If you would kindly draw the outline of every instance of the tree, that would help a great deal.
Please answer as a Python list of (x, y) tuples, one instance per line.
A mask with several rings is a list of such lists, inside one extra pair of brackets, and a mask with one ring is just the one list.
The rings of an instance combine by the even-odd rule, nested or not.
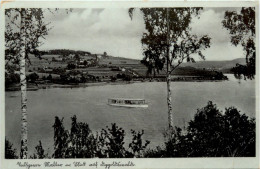
[(66, 150), (67, 145), (68, 147), (68, 143), (67, 139), (69, 138), (69, 134), (67, 130), (66, 131), (63, 125), (63, 119), (59, 119), (58, 117), (55, 117), (55, 122), (53, 126), (52, 126), (54, 129), (54, 152), (53, 157), (56, 158), (65, 158)]
[(38, 74), (34, 72), (35, 73), (30, 73), (32, 74), (28, 75), (28, 80), (29, 80), (33, 83), (37, 80), (39, 79), (39, 75)]
[(52, 81), (52, 76), (53, 75), (49, 74), (46, 79), (50, 81)]
[(35, 159), (39, 159), (50, 158), (46, 152), (45, 154), (45, 151), (42, 145), (41, 141), (39, 141), (39, 144), (35, 147), (35, 151), (37, 151), (33, 154), (34, 155), (29, 158)]
[(80, 61), (80, 57), (79, 54), (75, 54), (74, 59), (76, 61)]
[(255, 119), (249, 117), (244, 114), (242, 114), (234, 107), (226, 108), (224, 113), (221, 112), (213, 102), (209, 101), (205, 107), (198, 109), (196, 115), (195, 113), (194, 119), (190, 121), (186, 131), (184, 133), (179, 127), (169, 133), (166, 133), (167, 139), (165, 143), (165, 150), (161, 153), (166, 157), (254, 157), (256, 154), (255, 150), (256, 146), (255, 144), (256, 138), (255, 129)]
[(235, 11), (226, 11), (225, 14), (223, 22), (222, 20), (223, 27), (229, 30), (231, 43), (236, 46), (240, 44), (242, 45), (244, 52), (245, 50), (246, 61), (246, 65), (237, 64), (237, 65), (233, 70), (234, 73), (236, 77), (238, 77), (243, 74), (245, 78), (253, 79), (255, 74), (255, 58), (256, 54), (255, 41), (255, 9), (254, 7), (250, 7), (246, 8), (243, 7), (239, 13)]
[(21, 95), (21, 108), (22, 112), (21, 129), (21, 152), (20, 157), (26, 160), (28, 151), (27, 144), (27, 135), (28, 131), (27, 126), (27, 105), (26, 86), (27, 86), (25, 73), (25, 69), (26, 59), (30, 62), (29, 58), (29, 54), (33, 54), (36, 56), (40, 57), (40, 53), (36, 48), (41, 44), (40, 39), (46, 35), (48, 31), (46, 25), (43, 21), (43, 13), (42, 9), (32, 8), (28, 9), (22, 8), (19, 9), (18, 8), (5, 9), (5, 15), (10, 19), (6, 26), (5, 32), (5, 36), (6, 48), (10, 51), (12, 51), (12, 55), (6, 56), (7, 60), (19, 61), (20, 73)]
[[(141, 8), (145, 24), (146, 31), (143, 35), (141, 41), (143, 48), (143, 53), (144, 57), (142, 62), (148, 67), (148, 72), (154, 71), (154, 75), (156, 70), (159, 74), (159, 71), (164, 70), (166, 74), (167, 90), (168, 118), (170, 128), (174, 127), (173, 126), (172, 111), (172, 100), (170, 84), (171, 84), (171, 73), (182, 63), (186, 60), (188, 62), (195, 62), (194, 54), (198, 54), (202, 59), (205, 59), (204, 55), (200, 51), (210, 47), (210, 38), (205, 35), (199, 38), (198, 36), (190, 34), (190, 25), (192, 16), (199, 16), (199, 11), (203, 8)], [(134, 8), (129, 9), (129, 14), (132, 19)], [(166, 70), (163, 68), (166, 67)]]
[(104, 52), (103, 56), (106, 57), (107, 57), (107, 52)]
[[(75, 115), (70, 119), (72, 120), (71, 127), (69, 131), (64, 129), (63, 123), (63, 119), (59, 119), (58, 117), (55, 117), (55, 122), (53, 126), (54, 130), (54, 151), (53, 158), (92, 158), (96, 157), (103, 158), (123, 158), (138, 157), (142, 157), (144, 151), (150, 142), (146, 140), (144, 144), (142, 137), (145, 131), (137, 132), (131, 129), (132, 137), (133, 135), (132, 141), (129, 145), (127, 150), (124, 141), (125, 135), (125, 131), (114, 123), (112, 123), (110, 129), (107, 125), (106, 129), (102, 129), (101, 132), (97, 132), (95, 136), (91, 131), (88, 124), (83, 122), (78, 122)], [(39, 154), (43, 154), (43, 152)]]
[(15, 73), (9, 73), (5, 72), (5, 86), (7, 89), (10, 85), (17, 84), (20, 82), (20, 78), (19, 74)]
[[(25, 159), (27, 158), (28, 147), (27, 146), (27, 137), (28, 133), (27, 124), (27, 102), (26, 87), (27, 85), (25, 72), (26, 62), (27, 60), (30, 65), (30, 62), (29, 54), (33, 55), (41, 59), (41, 56), (46, 52), (42, 52), (37, 49), (42, 43), (42, 39), (47, 35), (49, 30), (47, 26), (49, 23), (44, 23), (44, 10), (41, 8), (12, 8), (8, 9), (5, 9), (6, 22), (5, 33), (5, 44), (6, 50), (5, 59), (7, 60), (6, 65), (11, 61), (14, 64), (19, 64), (20, 72), (21, 96), (21, 117), (21, 147), (20, 158)], [(67, 13), (72, 9), (66, 9)], [(59, 9), (55, 9), (56, 12)], [(48, 8), (47, 10), (51, 12)]]
[(69, 70), (77, 68), (75, 67), (77, 66), (73, 63), (68, 63), (67, 67)]
[(16, 154), (16, 149), (13, 148), (13, 145), (14, 144), (10, 143), (10, 141), (5, 138), (5, 158), (8, 159), (17, 159), (18, 157)]
[(55, 62), (58, 60), (54, 57), (52, 57), (52, 61)]

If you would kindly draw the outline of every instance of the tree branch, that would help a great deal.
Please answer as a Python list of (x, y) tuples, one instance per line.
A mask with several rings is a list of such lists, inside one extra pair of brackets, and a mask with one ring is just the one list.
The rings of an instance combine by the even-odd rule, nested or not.
[(183, 64), (183, 60), (187, 57), (183, 57), (181, 61), (180, 62), (179, 61), (177, 65), (173, 67), (174, 68), (170, 70), (170, 75), (182, 62)]

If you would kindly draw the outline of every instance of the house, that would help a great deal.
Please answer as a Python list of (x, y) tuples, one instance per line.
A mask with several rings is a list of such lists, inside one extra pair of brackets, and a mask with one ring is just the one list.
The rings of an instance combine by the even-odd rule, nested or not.
[(64, 59), (59, 57), (57, 58), (56, 56), (55, 60), (59, 62), (62, 62), (63, 60)]
[(75, 57), (75, 54), (69, 54), (69, 57), (67, 58), (72, 59)]
[(80, 59), (78, 63), (79, 64), (84, 64), (84, 60), (82, 59)]
[(52, 68), (48, 68), (43, 70), (45, 71), (43, 72), (48, 73), (52, 73), (53, 69)]

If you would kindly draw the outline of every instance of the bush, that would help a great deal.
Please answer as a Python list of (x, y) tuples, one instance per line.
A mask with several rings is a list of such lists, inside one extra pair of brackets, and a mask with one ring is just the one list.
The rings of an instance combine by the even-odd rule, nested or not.
[(72, 63), (69, 63), (67, 66), (68, 69), (71, 70), (76, 68), (76, 65)]
[(19, 74), (15, 73), (5, 73), (5, 87), (8, 87), (14, 84), (16, 84), (20, 83), (20, 78)]
[(126, 81), (131, 81), (132, 80), (132, 76), (130, 75), (126, 75), (124, 79)]
[(247, 78), (248, 79), (252, 79), (250, 80), (254, 79), (255, 72), (256, 68), (255, 69), (255, 64), (252, 64), (248, 63), (250, 64), (246, 65), (237, 64), (235, 68), (234, 66), (231, 70), (231, 72), (233, 72), (235, 77), (238, 79), (242, 79), (242, 75), (246, 81)]
[(77, 122), (76, 116), (72, 116), (72, 126), (70, 132), (64, 129), (63, 123), (63, 119), (59, 119), (58, 117), (55, 117), (54, 132), (54, 151), (53, 158), (92, 158), (96, 157), (103, 158), (121, 158), (138, 157), (142, 157), (145, 149), (148, 146), (149, 142), (148, 140), (143, 146), (142, 138), (143, 132), (139, 132), (131, 131), (133, 136), (132, 142), (129, 144), (129, 148), (126, 150), (124, 139), (125, 135), (125, 131), (114, 123), (111, 126), (111, 128), (107, 127), (106, 129), (102, 129), (100, 133), (92, 134), (87, 123)]
[(13, 144), (10, 143), (9, 140), (5, 139), (5, 158), (8, 159), (17, 159), (18, 158), (17, 154), (16, 149), (13, 148)]
[(49, 74), (46, 79), (50, 81), (52, 81), (52, 76), (53, 75)]
[(55, 67), (54, 69), (53, 67), (52, 73), (55, 74), (61, 75), (62, 74), (66, 72), (66, 69), (64, 68), (59, 67)]
[(115, 82), (117, 79), (117, 77), (115, 76), (110, 76), (110, 78), (111, 82)]
[(33, 83), (37, 80), (39, 79), (39, 75), (36, 73), (32, 73), (28, 75), (28, 80), (29, 80)]
[(36, 153), (32, 154), (34, 155), (29, 158), (33, 159), (38, 159), (51, 158), (47, 153), (46, 154), (44, 149), (43, 149), (41, 141), (39, 141), (39, 143), (35, 148)]
[(165, 149), (162, 153), (162, 156), (167, 157), (238, 157), (255, 157), (255, 119), (250, 119), (244, 114), (241, 115), (239, 111), (236, 108), (232, 107), (226, 109), (224, 115), (219, 111), (216, 105), (209, 101), (207, 106), (201, 109), (198, 109), (193, 120), (190, 121), (187, 130), (183, 132), (180, 128), (175, 128), (168, 131), (165, 135), (167, 140), (165, 143)]

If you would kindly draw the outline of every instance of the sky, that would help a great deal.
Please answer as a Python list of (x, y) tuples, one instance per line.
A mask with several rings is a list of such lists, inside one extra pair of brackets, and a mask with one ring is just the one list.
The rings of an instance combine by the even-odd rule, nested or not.
[[(100, 54), (105, 52), (109, 55), (135, 59), (143, 59), (141, 41), (142, 34), (145, 30), (145, 27), (141, 12), (136, 10), (134, 14), (133, 20), (131, 20), (128, 14), (128, 9), (124, 8), (116, 8), (94, 9), (88, 9), (74, 9), (68, 13), (63, 10), (59, 10), (58, 12), (51, 13), (46, 10), (45, 17), (46, 22), (50, 22), (51, 29), (43, 42), (45, 43), (39, 48), (43, 50), (54, 49), (68, 49), (88, 51), (92, 53), (98, 53)], [(211, 38), (211, 47), (202, 53), (206, 56), (206, 60), (229, 60), (244, 57), (244, 52), (241, 46), (234, 47), (230, 42), (230, 36), (228, 30), (224, 29), (221, 22), (224, 17), (224, 12), (227, 10), (239, 11), (239, 8), (204, 8), (200, 15), (200, 18), (193, 18), (191, 23), (192, 33), (198, 35), (209, 35)]]

